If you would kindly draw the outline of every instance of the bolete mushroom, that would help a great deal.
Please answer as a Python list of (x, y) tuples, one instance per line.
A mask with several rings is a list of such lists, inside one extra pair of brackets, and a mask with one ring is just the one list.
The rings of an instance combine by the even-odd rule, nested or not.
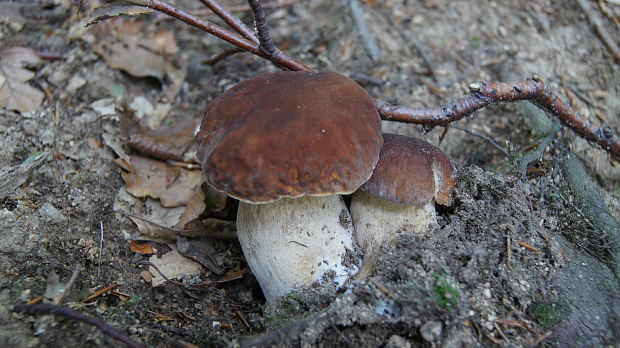
[(379, 161), (370, 179), (351, 198), (351, 213), (358, 243), (368, 255), (374, 253), (381, 244), (394, 240), (400, 233), (421, 234), (437, 223), (434, 206), (434, 202), (444, 205), (451, 205), (455, 181), (455, 169), (448, 157), (436, 147), (422, 140), (393, 134), (383, 134), (384, 144), (381, 151)]
[(340, 195), (354, 192), (369, 179), (377, 162), (382, 143), (380, 119), (373, 101), (366, 91), (350, 79), (335, 73), (293, 72), (265, 73), (237, 84), (208, 104), (197, 138), (198, 152), (206, 183), (240, 201), (237, 217), (237, 234), (247, 262), (262, 288), (267, 299), (271, 301), (295, 289), (306, 287), (328, 275), (340, 286), (357, 271), (359, 262), (349, 213)]

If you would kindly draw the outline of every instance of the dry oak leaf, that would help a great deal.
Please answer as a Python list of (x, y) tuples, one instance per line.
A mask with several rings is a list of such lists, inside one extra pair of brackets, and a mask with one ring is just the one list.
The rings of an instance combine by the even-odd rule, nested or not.
[(22, 47), (13, 47), (0, 52), (0, 107), (10, 110), (16, 110), (21, 113), (35, 111), (41, 104), (44, 97), (44, 93), (26, 83), (34, 77), (35, 73), (24, 68), (25, 65), (38, 63), (41, 60), (33, 49)]
[[(143, 129), (137, 129), (134, 134), (130, 136), (128, 144), (135, 149), (143, 153), (157, 158), (169, 160), (182, 161), (186, 159), (185, 155), (195, 142), (195, 135), (202, 119), (198, 118), (187, 118), (175, 124), (164, 126), (152, 131)], [(197, 157), (194, 162), (198, 163)]]
[(174, 167), (163, 162), (139, 156), (130, 156), (130, 172), (123, 172), (121, 174), (127, 186), (127, 191), (135, 197), (146, 197), (159, 198), (163, 207), (174, 207), (186, 205), (193, 200), (193, 197), (201, 193), (202, 173), (200, 170), (189, 170), (179, 167)]
[(121, 173), (126, 184), (127, 192), (136, 197), (149, 197), (159, 199), (162, 206), (168, 208), (184, 206), (185, 208), (175, 223), (166, 226), (182, 228), (189, 222), (199, 217), (206, 208), (205, 195), (201, 188), (202, 180), (202, 170), (189, 170), (179, 167), (174, 167), (160, 161), (138, 156), (131, 156), (129, 164), (130, 171)]
[[(173, 246), (171, 251), (165, 254), (160, 258), (154, 255), (149, 258), (149, 261), (157, 266), (161, 272), (165, 274), (170, 279), (180, 279), (186, 276), (191, 276), (203, 274), (203, 269), (200, 264), (183, 256)], [(149, 267), (149, 271), (153, 276), (151, 282), (152, 288), (165, 283), (165, 279), (152, 267)]]
[[(172, 100), (179, 93), (186, 76), (185, 71), (176, 67), (156, 50), (160, 49), (160, 44), (152, 41), (161, 42), (161, 38), (154, 37), (146, 38), (135, 32), (135, 28), (141, 26), (141, 22), (135, 21), (124, 21), (119, 23), (111, 22), (110, 26), (118, 36), (108, 35), (93, 46), (93, 50), (104, 59), (110, 68), (122, 70), (136, 77), (153, 77), (160, 81), (164, 92), (168, 99)], [(175, 37), (164, 33), (163, 37), (168, 40), (169, 47), (176, 47)], [(154, 50), (146, 45), (155, 45)]]

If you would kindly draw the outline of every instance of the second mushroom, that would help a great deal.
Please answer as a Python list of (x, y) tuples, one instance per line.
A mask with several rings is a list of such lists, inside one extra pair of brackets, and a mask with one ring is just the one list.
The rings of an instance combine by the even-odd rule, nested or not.
[(375, 253), (381, 245), (394, 240), (399, 234), (423, 234), (437, 224), (434, 203), (448, 205), (452, 204), (452, 193), (454, 189), (456, 172), (449, 158), (436, 147), (422, 140), (393, 134), (383, 134), (384, 143), (379, 161), (370, 180), (363, 185), (353, 196), (351, 202), (351, 213), (356, 232), (357, 241), (367, 254)]

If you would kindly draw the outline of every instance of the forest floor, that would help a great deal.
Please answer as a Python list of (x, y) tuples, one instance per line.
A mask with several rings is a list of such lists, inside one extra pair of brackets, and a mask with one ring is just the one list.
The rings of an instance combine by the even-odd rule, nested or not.
[[(0, 107), (0, 347), (115, 346), (119, 344), (93, 327), (56, 316), (14, 314), (11, 307), (45, 295), (53, 298), (76, 269), (82, 269), (64, 304), (107, 323), (148, 346), (314, 345), (323, 347), (490, 346), (598, 346), (620, 345), (620, 290), (613, 266), (614, 249), (608, 234), (575, 195), (566, 173), (572, 159), (579, 158), (597, 184), (606, 210), (620, 218), (620, 169), (607, 153), (563, 128), (547, 138), (535, 119), (524, 117), (528, 106), (511, 104), (490, 107), (450, 129), (440, 147), (452, 157), (460, 175), (453, 207), (439, 207), (439, 227), (427, 235), (402, 238), (392, 245), (344, 292), (321, 286), (285, 297), (279, 304), (268, 305), (246, 264), (237, 241), (229, 238), (234, 226), (234, 206), (192, 179), (197, 171), (191, 160), (168, 162), (142, 157), (130, 135), (145, 135), (147, 146), (158, 146), (177, 124), (181, 128), (164, 152), (191, 136), (193, 128), (181, 125), (198, 121), (208, 102), (239, 81), (278, 68), (251, 54), (235, 54), (209, 66), (204, 61), (229, 47), (226, 43), (158, 13), (116, 18), (84, 28), (84, 22), (99, 0), (85, 1), (79, 14), (71, 0), (0, 1)], [(361, 83), (373, 97), (408, 106), (437, 106), (466, 94), (472, 82), (522, 80), (534, 73), (593, 122), (620, 128), (620, 68), (576, 1), (468, 1), (432, 0), (340, 1), (287, 1), (266, 11), (276, 45), (318, 71), (337, 71)], [(614, 39), (620, 37), (620, 6), (617, 1), (588, 1)], [(437, 145), (444, 129), (384, 122), (384, 131), (421, 137)], [(141, 263), (147, 261), (179, 271), (177, 283), (159, 282), (157, 272)], [(175, 238), (174, 232), (208, 224), (210, 236)], [(210, 267), (181, 256), (186, 245), (215, 264)], [(176, 6), (202, 12), (200, 1), (178, 0)], [(113, 284), (119, 285), (95, 299), (83, 302), (88, 295)], [(544, 145), (533, 161), (520, 160), (542, 141)], [(171, 186), (163, 172), (187, 181)], [(236, 12), (245, 23), (253, 22), (248, 11)], [(243, 1), (221, 1), (226, 6), (244, 5)], [(60, 283), (49, 276), (58, 273)]]

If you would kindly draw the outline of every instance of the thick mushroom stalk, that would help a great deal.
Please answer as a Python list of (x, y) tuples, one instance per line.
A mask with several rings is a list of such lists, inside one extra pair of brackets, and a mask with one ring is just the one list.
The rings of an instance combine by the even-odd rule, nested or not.
[(334, 285), (340, 286), (356, 269), (356, 260), (348, 258), (348, 251), (356, 252), (349, 214), (338, 194), (351, 194), (370, 178), (378, 159), (382, 143), (380, 118), (372, 100), (366, 91), (350, 79), (335, 73), (291, 72), (279, 72), (260, 75), (238, 84), (211, 102), (207, 108), (197, 137), (198, 149), (205, 180), (213, 187), (241, 201), (238, 213), (238, 229), (239, 239), (249, 265), (270, 302), (292, 290), (308, 287), (325, 276), (333, 276)]
[(362, 246), (367, 254), (372, 254), (384, 243), (392, 241), (400, 234), (424, 234), (437, 225), (434, 204), (450, 205), (452, 201), (451, 195), (455, 185), (455, 170), (447, 156), (434, 146), (419, 139), (390, 134), (383, 134), (384, 143), (377, 166), (370, 180), (361, 187), (353, 196), (351, 202), (351, 212), (358, 244)]
[(353, 274), (357, 273), (360, 260), (354, 254), (353, 228), (348, 210), (339, 194), (319, 197), (307, 196), (295, 199), (285, 198), (269, 204), (251, 204), (240, 202), (237, 217), (237, 234), (246, 259), (255, 276), (259, 281), (267, 299), (272, 300), (280, 297), (293, 290), (307, 287), (315, 282), (332, 281), (336, 287), (342, 286)]

